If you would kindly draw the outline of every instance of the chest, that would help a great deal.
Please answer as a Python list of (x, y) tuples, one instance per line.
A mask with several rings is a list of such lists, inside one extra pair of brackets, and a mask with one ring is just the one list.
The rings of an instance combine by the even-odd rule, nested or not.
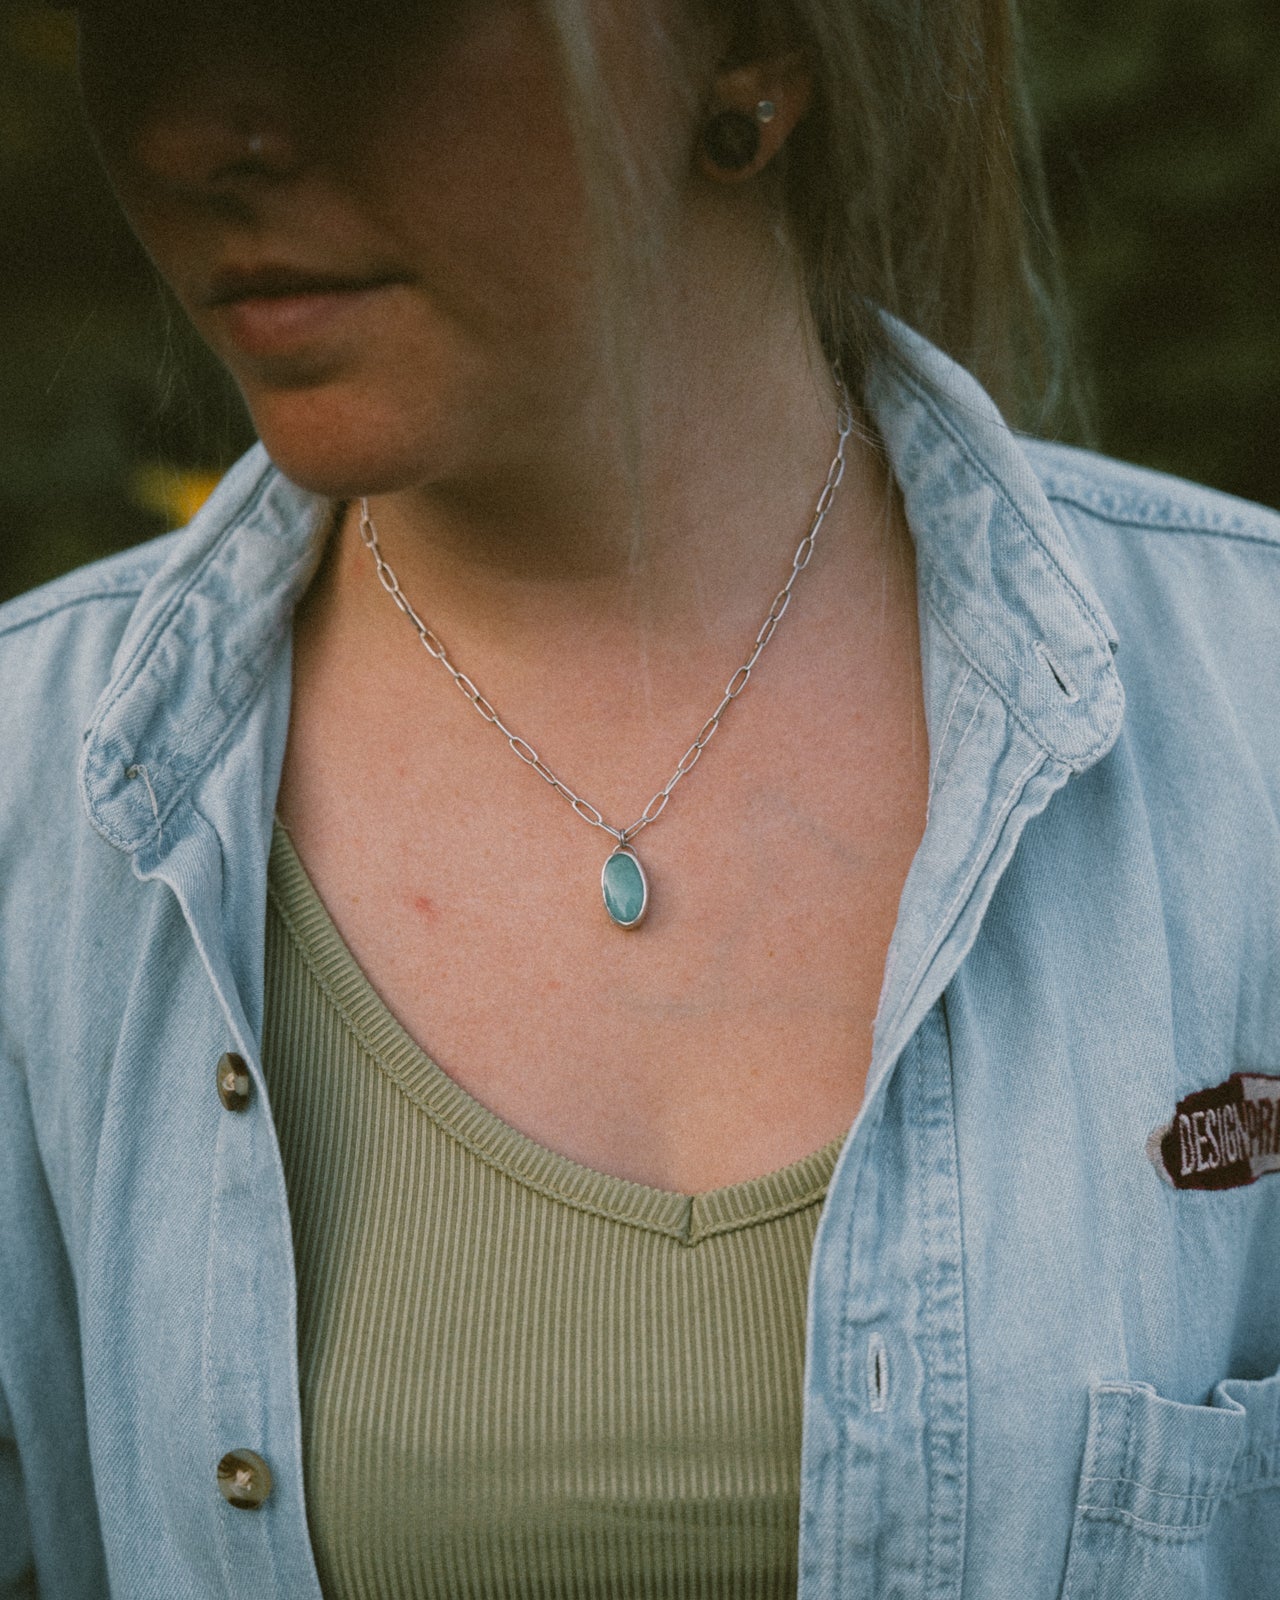
[(430, 771), (386, 769), (386, 730), (348, 712), (346, 761), (384, 781), (332, 785), (323, 679), (300, 677), (280, 813), (328, 911), (365, 974), (408, 1033), (460, 1086), (523, 1133), (590, 1167), (654, 1186), (691, 1194), (745, 1180), (799, 1159), (848, 1129), (862, 1099), (877, 1000), (904, 879), (923, 827), (927, 750), (908, 692), (833, 738), (828, 709), (788, 707), (781, 687), (757, 694), (754, 749), (722, 747), (674, 794), (666, 815), (634, 840), (650, 882), (650, 909), (639, 928), (618, 929), (603, 909), (599, 874), (614, 841), (584, 823), (455, 697), (434, 727)]

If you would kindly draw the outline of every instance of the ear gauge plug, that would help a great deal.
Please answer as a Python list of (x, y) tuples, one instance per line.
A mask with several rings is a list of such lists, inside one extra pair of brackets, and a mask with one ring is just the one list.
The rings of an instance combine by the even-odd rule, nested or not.
[(776, 117), (776, 107), (772, 101), (760, 100), (751, 114), (738, 109), (726, 109), (713, 116), (704, 128), (701, 139), (702, 152), (713, 167), (728, 174), (739, 174), (750, 168), (758, 156), (761, 143), (761, 128)]

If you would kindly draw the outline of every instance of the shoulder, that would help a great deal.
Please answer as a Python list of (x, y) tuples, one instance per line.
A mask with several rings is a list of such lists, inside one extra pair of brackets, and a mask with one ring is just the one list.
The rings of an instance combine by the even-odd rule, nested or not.
[(1167, 475), (1061, 445), (1027, 441), (1024, 446), (1049, 503), (1119, 640), (1117, 662), (1133, 714), (1179, 715), (1190, 725), (1207, 716), (1236, 715), (1244, 732), (1280, 757), (1273, 710), (1280, 692), (1280, 515), (1265, 507)]
[(10, 781), (8, 785), (0, 773), (0, 796), (25, 763), (23, 751), (33, 756), (38, 745), (46, 762), (64, 747), (72, 752), (111, 673), (113, 661), (143, 591), (177, 546), (182, 534), (170, 534), (83, 568), (0, 605), (0, 750)]
[[(254, 450), (231, 470), (192, 525), (79, 569), (0, 606), (0, 756), (11, 773), (31, 738), (38, 734), (46, 756), (70, 734), (76, 744), (124, 655), (144, 653), (148, 640), (161, 632), (172, 608), (203, 574), (213, 553), (257, 503), (275, 478), (260, 450)], [(0, 768), (0, 803), (6, 796), (5, 771)]]
[(1064, 524), (1084, 535), (1135, 539), (1148, 535), (1186, 541), (1199, 539), (1225, 546), (1241, 542), (1261, 545), (1274, 561), (1280, 554), (1280, 514), (1264, 506), (1151, 469), (1136, 466), (1069, 445), (1025, 438), (1021, 442), (1047, 497)]
[(14, 635), (38, 628), (49, 621), (73, 611), (82, 624), (91, 625), (132, 605), (182, 535), (176, 531), (71, 572), (0, 605), (0, 649), (13, 649), (8, 642)]
[(168, 536), (80, 570), (0, 606), (0, 858), (7, 866), (0, 880), (0, 942), (8, 955), (0, 979), (7, 1033), (18, 1027), (25, 1008), (38, 1002), (59, 963), (55, 954), (61, 925), (54, 908), (70, 906), (87, 872), (96, 902), (106, 911), (119, 910), (131, 879), (128, 862), (96, 836), (82, 804), (79, 775), (85, 732), (111, 679), (115, 661), (146, 587), (173, 551), (178, 536)]
[(194, 642), (206, 637), (205, 654), (220, 662), (223, 642), (239, 613), (249, 607), (275, 528), (252, 540), (240, 538), (244, 524), (259, 514), (281, 481), (258, 448), (232, 468), (191, 526), (82, 568), (0, 606), (0, 856), (33, 857), (33, 832), (66, 839), (86, 824), (79, 775), (86, 732), (127, 683), (150, 690), (119, 712), (136, 718), (163, 714), (180, 721), (184, 708), (174, 700), (190, 687)]
[(78, 570), (0, 606), (0, 840), (10, 825), (21, 827), (36, 804), (44, 811), (77, 809), (75, 776), (83, 733), (106, 686), (143, 592), (177, 547), (183, 535), (173, 533)]
[(35, 690), (45, 688), (34, 669), (43, 647), (72, 637), (115, 650), (139, 601), (160, 572), (194, 567), (207, 554), (211, 531), (215, 539), (249, 512), (276, 476), (258, 446), (231, 469), (193, 524), (73, 571), (0, 606), (0, 670), (7, 689), (20, 682)]
[[(1219, 886), (1230, 876), (1232, 861), (1250, 860), (1242, 897), (1262, 882), (1274, 886), (1272, 819), (1280, 814), (1280, 515), (1262, 506), (1169, 476), (1058, 445), (1029, 444), (1025, 447), (1051, 508), (1118, 641), (1114, 661), (1126, 700), (1119, 752), (1149, 800), (1177, 824), (1166, 840), (1169, 855), (1180, 855), (1180, 842), (1198, 836), (1204, 863), (1214, 862)], [(1222, 857), (1209, 849), (1210, 835), (1221, 841)]]

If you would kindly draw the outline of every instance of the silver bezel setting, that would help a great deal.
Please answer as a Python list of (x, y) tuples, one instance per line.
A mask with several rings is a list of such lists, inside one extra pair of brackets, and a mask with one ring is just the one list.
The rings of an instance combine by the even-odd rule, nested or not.
[[(647, 875), (637, 854), (629, 845), (619, 845), (610, 853), (602, 867), (601, 878), (601, 888), (606, 912), (614, 926), (625, 929), (634, 928), (642, 922), (646, 914), (649, 901), (649, 888)], [(609, 908), (606, 886), (606, 876), (609, 864), (617, 855), (626, 855), (633, 861), (640, 878), (642, 889), (642, 898), (639, 912), (632, 920), (624, 922), (618, 919)]]

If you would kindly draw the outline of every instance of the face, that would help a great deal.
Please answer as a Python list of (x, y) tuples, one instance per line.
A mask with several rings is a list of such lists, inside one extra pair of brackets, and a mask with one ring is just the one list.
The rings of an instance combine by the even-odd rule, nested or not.
[[(581, 388), (595, 345), (587, 209), (555, 51), (532, 0), (89, 0), (80, 18), (82, 92), (105, 164), (131, 223), (198, 329), (236, 376), (271, 455), (294, 480), (327, 495), (382, 493), (473, 471), (479, 452), (521, 448), (534, 419), (554, 417)], [(676, 173), (693, 123), (631, 35), (615, 48), (614, 64), (628, 118), (666, 133), (665, 163)], [(629, 17), (644, 10), (643, 0), (627, 0)]]

